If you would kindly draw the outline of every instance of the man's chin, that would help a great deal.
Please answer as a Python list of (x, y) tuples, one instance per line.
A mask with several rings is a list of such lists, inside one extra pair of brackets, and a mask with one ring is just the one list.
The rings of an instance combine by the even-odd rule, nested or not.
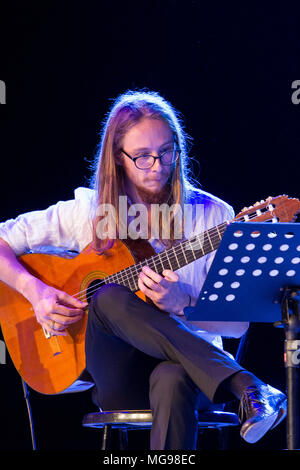
[(163, 187), (161, 187), (161, 185), (150, 184), (147, 188), (141, 188), (139, 187), (137, 188), (139, 195), (144, 202), (144, 203), (149, 204), (159, 204), (163, 203), (167, 201), (169, 196), (170, 190), (168, 184)]

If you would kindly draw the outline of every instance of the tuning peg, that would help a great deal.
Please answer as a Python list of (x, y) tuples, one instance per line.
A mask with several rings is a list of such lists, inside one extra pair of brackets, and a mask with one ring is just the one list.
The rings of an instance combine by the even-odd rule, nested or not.
[(262, 199), (260, 202), (262, 204), (266, 201)]

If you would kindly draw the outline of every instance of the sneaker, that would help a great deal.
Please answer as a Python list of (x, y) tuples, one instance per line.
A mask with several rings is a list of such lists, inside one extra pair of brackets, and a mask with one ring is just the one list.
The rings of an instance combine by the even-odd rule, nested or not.
[(245, 412), (245, 419), (246, 419), (242, 425), (240, 432), (241, 437), (248, 443), (254, 443), (264, 436), (268, 430), (275, 428), (285, 417), (287, 413), (287, 401), (286, 397), (283, 393), (269, 385), (263, 384), (259, 386), (249, 386), (244, 392), (241, 398), (239, 412), (239, 418), (241, 423)]

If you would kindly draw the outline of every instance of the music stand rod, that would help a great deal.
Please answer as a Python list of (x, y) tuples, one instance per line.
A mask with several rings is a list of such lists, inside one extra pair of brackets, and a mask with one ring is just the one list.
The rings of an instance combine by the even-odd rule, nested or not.
[(285, 342), (284, 363), (286, 371), (287, 403), (287, 446), (288, 450), (293, 450), (300, 449), (299, 424), (299, 394), (300, 350), (300, 342), (299, 338), (300, 326), (299, 294), (300, 286), (287, 286), (285, 288), (281, 304), (282, 314), (282, 325), (285, 331)]

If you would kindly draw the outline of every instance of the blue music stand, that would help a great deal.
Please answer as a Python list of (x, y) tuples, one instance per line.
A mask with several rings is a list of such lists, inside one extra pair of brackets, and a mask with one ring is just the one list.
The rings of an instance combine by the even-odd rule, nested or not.
[(288, 406), (287, 429), (287, 442), (289, 450), (300, 448), (299, 429), (299, 389), (300, 343), (299, 336), (300, 328), (299, 297), (300, 285), (300, 225), (292, 223), (242, 222), (234, 222), (227, 227), (197, 301), (195, 307), (186, 307), (184, 311), (186, 318), (193, 321), (272, 322), (276, 326), (282, 326), (285, 330), (285, 353), (284, 357), (286, 372)]

